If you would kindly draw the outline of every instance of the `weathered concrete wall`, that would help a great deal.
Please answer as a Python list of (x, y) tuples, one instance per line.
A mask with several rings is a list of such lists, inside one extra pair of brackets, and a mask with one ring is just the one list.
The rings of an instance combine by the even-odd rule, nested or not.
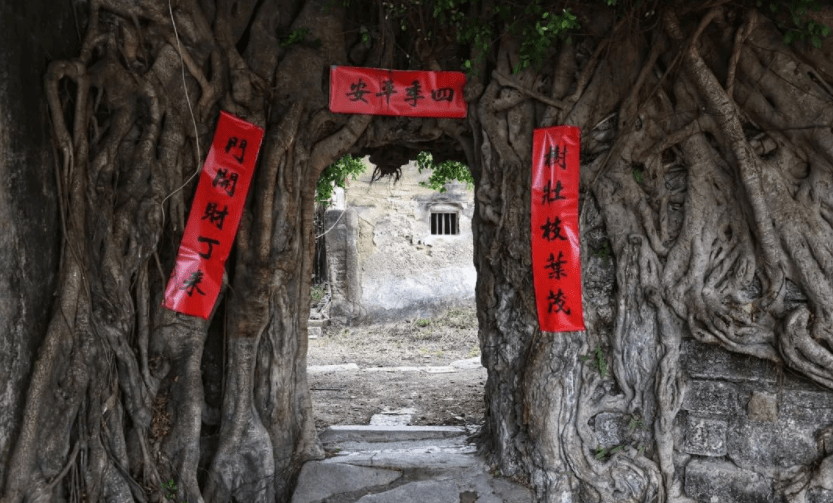
[(0, 3), (0, 96), (0, 194), (0, 292), (0, 494), (5, 482), (5, 468), (16, 434), (32, 363), (46, 328), (55, 287), (60, 237), (54, 169), (49, 137), (49, 124), (42, 83), (48, 61), (73, 56), (79, 47), (74, 22), (71, 1), (57, 2), (46, 0), (8, 0)]
[[(419, 182), (428, 180), (430, 172), (419, 174), (414, 163), (403, 167), (401, 179), (396, 183), (385, 180), (370, 184), (371, 168), (345, 190), (346, 212), (332, 232), (344, 233), (327, 237), (328, 255), (333, 296), (333, 310), (331, 314), (335, 321), (345, 321), (339, 317), (364, 322), (380, 322), (403, 318), (422, 318), (434, 316), (452, 307), (473, 305), (476, 273), (473, 263), (473, 244), (471, 226), (473, 210), (473, 191), (458, 183), (449, 184), (447, 192), (442, 193), (420, 186)], [(459, 235), (431, 235), (430, 220), (431, 210), (458, 213)], [(328, 212), (328, 229), (341, 215), (342, 209), (337, 206)], [(349, 254), (352, 246), (356, 251), (354, 257)], [(357, 274), (351, 276), (351, 268), (356, 268)]]

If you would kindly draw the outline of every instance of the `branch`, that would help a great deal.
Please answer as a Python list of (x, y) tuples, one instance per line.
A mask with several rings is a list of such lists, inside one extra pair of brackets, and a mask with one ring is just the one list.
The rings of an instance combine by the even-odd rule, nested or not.
[[(519, 91), (523, 94), (544, 103), (562, 110), (566, 109), (567, 105), (560, 100), (554, 99), (540, 93), (531, 89), (528, 89), (516, 80), (503, 74), (497, 70), (493, 70), (492, 75), (498, 82), (501, 86), (510, 87)], [(510, 106), (496, 106), (494, 111), (498, 112), (512, 107)]]
[(733, 99), (736, 72), (743, 45), (757, 24), (757, 17), (754, 11), (749, 11), (742, 27), (737, 30), (734, 42), (733, 50), (730, 59), (726, 83), (726, 92), (729, 97)]

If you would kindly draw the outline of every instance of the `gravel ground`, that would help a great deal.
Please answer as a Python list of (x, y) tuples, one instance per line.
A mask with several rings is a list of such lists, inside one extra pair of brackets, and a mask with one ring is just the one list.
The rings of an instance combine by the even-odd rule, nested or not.
[[(356, 363), (360, 370), (310, 372), (309, 377), (316, 426), (319, 430), (334, 424), (368, 424), (374, 414), (410, 412), (412, 425), (472, 425), (482, 423), (484, 412), (483, 391), (487, 373), (483, 367), (455, 368), (454, 372), (427, 372), (430, 367), (448, 367), (452, 362), (480, 357), (475, 310), (471, 309), (451, 310), (440, 318), (403, 320), (392, 324), (345, 327), (327, 327), (319, 339), (310, 340), (308, 365), (315, 366)], [(422, 371), (373, 371), (380, 367), (419, 367)]]

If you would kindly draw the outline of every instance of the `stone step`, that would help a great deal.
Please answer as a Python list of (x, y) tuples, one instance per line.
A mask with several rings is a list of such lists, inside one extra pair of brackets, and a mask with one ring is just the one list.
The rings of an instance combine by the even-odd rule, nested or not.
[(347, 442), (393, 442), (444, 439), (459, 437), (464, 438), (468, 433), (465, 427), (457, 426), (386, 426), (364, 425), (335, 425), (328, 428), (319, 434), (319, 438), (325, 445)]
[(493, 477), (483, 457), (476, 454), (476, 447), (468, 441), (468, 431), (461, 427), (432, 427), (404, 426), (394, 427), (338, 426), (329, 428), (319, 435), (331, 457), (321, 461), (312, 461), (305, 464), (300, 474), (292, 503), (322, 503), (327, 500), (347, 503), (532, 503), (532, 494), (526, 487), (504, 479)]
[(324, 319), (309, 319), (308, 322), (308, 327), (311, 328), (323, 328), (329, 326), (330, 321), (328, 317)]

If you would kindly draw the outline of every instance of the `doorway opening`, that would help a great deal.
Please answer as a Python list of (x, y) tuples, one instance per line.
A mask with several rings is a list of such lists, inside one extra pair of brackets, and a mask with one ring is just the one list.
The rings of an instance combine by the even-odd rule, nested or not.
[(365, 157), (365, 172), (350, 177), (333, 194), (321, 217), (315, 256), (324, 249), (326, 280), (313, 285), (308, 358), (308, 375), (317, 430), (333, 425), (456, 425), (476, 428), (483, 423), (486, 370), (481, 366), (474, 292), (476, 272), (473, 266), (473, 242), (471, 224), (474, 208), (472, 184), (457, 180), (443, 184), (442, 191), (431, 188), (431, 170), (421, 169), (417, 161), (399, 167), (395, 178), (375, 179), (373, 167)]

